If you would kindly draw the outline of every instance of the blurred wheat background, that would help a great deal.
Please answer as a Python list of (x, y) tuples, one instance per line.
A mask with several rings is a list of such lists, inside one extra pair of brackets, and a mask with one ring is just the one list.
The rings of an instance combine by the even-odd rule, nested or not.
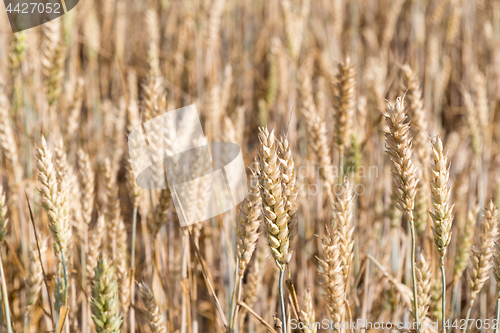
[[(439, 327), (419, 331), (441, 331), (442, 319), (450, 321), (447, 331), (461, 332), (459, 319), (482, 319), (482, 332), (492, 332), (500, 297), (500, 255), (497, 208), (500, 204), (500, 0), (271, 0), (267, 1), (219, 0), (102, 1), (83, 0), (65, 16), (40, 26), (12, 35), (6, 14), (0, 13), (0, 242), (1, 332), (180, 332), (329, 332), (343, 329), (293, 329), (292, 322), (365, 320), (439, 322)], [(138, 189), (130, 169), (127, 136), (134, 128), (162, 113), (195, 103), (208, 140), (238, 143), (248, 166), (249, 196), (239, 207), (202, 223), (181, 229), (169, 190)], [(381, 330), (357, 327), (358, 332)], [(480, 331), (477, 322), (468, 331)]]

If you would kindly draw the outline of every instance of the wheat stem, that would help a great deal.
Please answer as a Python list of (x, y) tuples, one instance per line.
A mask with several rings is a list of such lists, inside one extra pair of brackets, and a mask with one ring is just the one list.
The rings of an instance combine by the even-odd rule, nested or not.
[[(449, 320), (452, 321), (454, 316), (454, 309), (456, 304), (456, 300), (458, 291), (458, 284), (459, 283), (455, 284), (452, 295), (451, 305), (449, 317)], [(448, 332), (452, 331), (451, 330), (451, 327), (450, 327)]]
[(463, 330), (462, 329), (462, 333), (466, 333), (467, 328), (467, 324), (469, 320), (472, 308), (473, 302), (470, 302), (468, 308), (467, 313), (465, 318), (465, 322), (466, 324)]
[[(418, 333), (419, 329), (419, 319), (418, 310), (417, 289), (416, 278), (415, 261), (416, 241), (414, 223), (413, 218), (413, 214), (409, 214), (408, 213), (409, 224), (410, 222), (411, 240), (411, 261), (412, 281), (413, 299), (413, 303), (415, 314), (415, 320), (417, 324), (417, 333)], [(411, 215), (411, 219), (410, 216)]]
[(2, 294), (2, 298), (4, 305), (5, 318), (7, 329), (7, 333), (12, 333), (12, 329), (10, 315), (10, 310), (8, 300), (8, 296), (6, 282), (3, 268), (3, 264), (1, 254), (0, 256), (0, 275)]
[(280, 269), (279, 278), (279, 294), (281, 311), (282, 319), (282, 323), (283, 333), (287, 333), (287, 327), (286, 325), (287, 321), (286, 316), (284, 299), (283, 294), (283, 283), (284, 269)]
[(494, 329), (494, 333), (497, 333), (498, 331), (498, 322), (500, 319), (500, 292), (497, 292), (496, 310), (496, 314), (495, 319), (496, 323)]
[(236, 267), (234, 277), (234, 284), (232, 292), (230, 308), (231, 312), (230, 313), (230, 322), (229, 331), (233, 333), (235, 320), (236, 304), (236, 297), (237, 287), (243, 276), (238, 275), (239, 269), (238, 270), (239, 264), (239, 259), (237, 256), (236, 261)]
[(135, 333), (135, 311), (134, 306), (135, 300), (134, 293), (135, 285), (134, 281), (135, 271), (135, 261), (136, 239), (136, 235), (137, 217), (138, 207), (134, 206), (133, 214), (132, 233), (131, 256), (131, 263), (130, 267), (131, 271), (130, 277), (131, 281), (130, 285), (131, 289), (130, 295), (131, 293), (130, 322), (130, 327), (129, 329), (130, 333)]
[(444, 259), (442, 256), (440, 259), (440, 266), (442, 278), (442, 332), (445, 333), (446, 331), (445, 327), (445, 323), (446, 295), (446, 281), (445, 274)]

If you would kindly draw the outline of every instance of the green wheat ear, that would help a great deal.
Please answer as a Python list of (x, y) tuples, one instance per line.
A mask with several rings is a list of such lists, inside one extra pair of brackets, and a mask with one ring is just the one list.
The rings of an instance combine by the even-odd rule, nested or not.
[(95, 324), (97, 333), (119, 333), (122, 322), (122, 317), (119, 313), (119, 303), (117, 295), (118, 284), (115, 274), (115, 267), (109, 265), (107, 261), (104, 258), (99, 261), (95, 270), (95, 277), (92, 289), (93, 296), (91, 304), (92, 304), (93, 313), (92, 318)]

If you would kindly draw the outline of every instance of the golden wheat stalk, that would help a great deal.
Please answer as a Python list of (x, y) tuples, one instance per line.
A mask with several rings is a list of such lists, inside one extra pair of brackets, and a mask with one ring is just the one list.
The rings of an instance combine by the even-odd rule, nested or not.
[(404, 109), (403, 99), (398, 97), (395, 105), (389, 104), (389, 110), (388, 115), (384, 116), (390, 131), (385, 133), (387, 151), (391, 157), (391, 169), (398, 197), (398, 201), (397, 205), (399, 209), (407, 213), (410, 226), (412, 244), (411, 249), (412, 282), (413, 286), (413, 297), (415, 321), (419, 323), (418, 312), (418, 305), (415, 266), (415, 245), (416, 241), (415, 232), (413, 210), (417, 184), (416, 169), (412, 160), (413, 152), (412, 145), (412, 141), (409, 136), (410, 124), (406, 122), (407, 116)]

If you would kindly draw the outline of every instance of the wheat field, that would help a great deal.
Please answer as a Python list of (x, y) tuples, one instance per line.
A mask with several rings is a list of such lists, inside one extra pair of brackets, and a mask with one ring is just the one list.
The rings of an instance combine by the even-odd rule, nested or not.
[[(500, 313), (500, 33), (500, 0), (145, 0), (81, 0), (74, 10), (46, 24), (13, 34), (0, 4), (0, 333), (55, 332), (96, 333), (316, 332), (496, 332)], [(247, 167), (248, 195), (238, 207), (205, 221), (181, 228), (170, 189), (145, 189), (138, 186), (131, 167), (127, 135), (150, 119), (190, 104), (196, 105), (207, 140), (238, 143)]]

